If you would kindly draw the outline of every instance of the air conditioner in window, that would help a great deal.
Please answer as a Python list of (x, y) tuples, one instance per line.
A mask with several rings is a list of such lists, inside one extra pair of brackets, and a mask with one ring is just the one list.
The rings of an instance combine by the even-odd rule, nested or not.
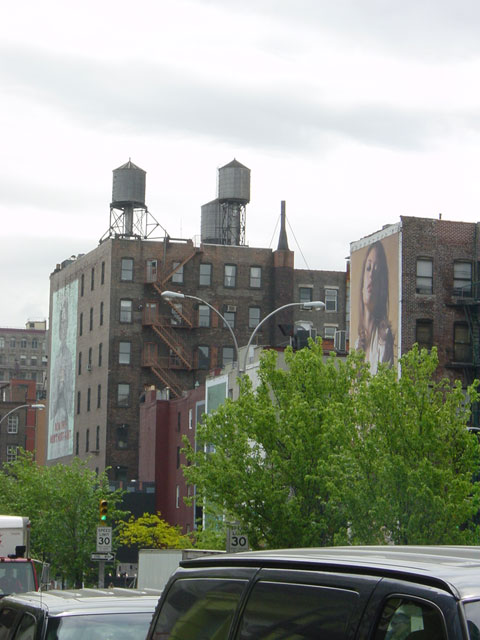
[(91, 371), (92, 370), (92, 366), (91, 364), (87, 364), (87, 371)]
[(229, 312), (236, 312), (237, 310), (237, 306), (233, 305), (227, 305), (226, 311)]
[(335, 330), (334, 341), (334, 347), (336, 351), (341, 352), (346, 352), (346, 331), (344, 330), (337, 330), (336, 332)]

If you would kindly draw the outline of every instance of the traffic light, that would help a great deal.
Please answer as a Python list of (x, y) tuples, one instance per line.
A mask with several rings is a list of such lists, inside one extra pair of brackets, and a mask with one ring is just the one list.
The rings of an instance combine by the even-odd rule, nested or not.
[(99, 513), (100, 519), (101, 521), (105, 521), (107, 520), (108, 508), (108, 501), (102, 498), (99, 502)]

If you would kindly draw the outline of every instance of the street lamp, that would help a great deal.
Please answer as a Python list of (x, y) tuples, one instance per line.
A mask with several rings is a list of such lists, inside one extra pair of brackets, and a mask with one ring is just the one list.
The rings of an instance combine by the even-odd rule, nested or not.
[(241, 374), (245, 373), (246, 369), (247, 359), (250, 346), (254, 337), (261, 326), (270, 318), (275, 314), (280, 311), (286, 308), (294, 306), (301, 306), (308, 309), (325, 309), (325, 303), (322, 301), (312, 301), (308, 302), (294, 302), (286, 304), (280, 307), (275, 309), (270, 313), (256, 326), (249, 339), (245, 350), (245, 354), (243, 360), (243, 367), (239, 370)]
[(14, 408), (5, 414), (0, 420), (0, 424), (9, 416), (13, 413), (21, 409), (25, 408), (29, 408), (41, 410), (45, 409), (45, 405), (43, 404), (25, 404)]
[(237, 362), (239, 362), (239, 349), (238, 345), (237, 340), (231, 326), (222, 314), (213, 306), (202, 298), (195, 296), (172, 291), (165, 291), (161, 293), (162, 297), (166, 299), (183, 299), (187, 298), (191, 299), (196, 300), (207, 306), (219, 316), (222, 320), (230, 332), (234, 343), (237, 358)]

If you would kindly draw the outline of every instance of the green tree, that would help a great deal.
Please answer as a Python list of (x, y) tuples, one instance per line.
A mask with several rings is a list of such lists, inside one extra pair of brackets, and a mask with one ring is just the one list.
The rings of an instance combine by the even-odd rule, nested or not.
[(149, 549), (174, 549), (189, 548), (192, 544), (190, 537), (182, 535), (179, 527), (170, 525), (162, 518), (160, 512), (156, 514), (145, 513), (136, 519), (133, 515), (126, 521), (119, 523), (118, 542), (122, 545), (130, 547)]
[(6, 464), (0, 472), (0, 513), (28, 516), (31, 522), (31, 546), (32, 556), (50, 563), (52, 575), (59, 576), (70, 584), (81, 585), (90, 567), (90, 554), (96, 549), (96, 528), (99, 524), (99, 498), (107, 498), (109, 502), (109, 511), (112, 521), (126, 514), (117, 507), (122, 498), (122, 492), (110, 492), (106, 473), (98, 475), (87, 467), (86, 463), (75, 457), (70, 465), (37, 466), (30, 454), (22, 452), (16, 461)]
[[(228, 400), (197, 429), (197, 451), (186, 443), (186, 456), (192, 464), (183, 468), (187, 481), (197, 485), (197, 498), (204, 498), (209, 509), (231, 521), (238, 521), (247, 532), (252, 546), (284, 547), (359, 543), (421, 541), (429, 531), (428, 542), (471, 541), (477, 530), (472, 521), (478, 510), (478, 487), (471, 481), (478, 468), (478, 442), (466, 429), (469, 412), (469, 399), (464, 397), (459, 386), (432, 382), (437, 363), (436, 354), (414, 350), (401, 360), (402, 377), (397, 379), (395, 369), (382, 368), (372, 377), (361, 353), (352, 353), (344, 362), (334, 357), (324, 358), (320, 341), (298, 352), (286, 351), (287, 370), (277, 369), (275, 351), (265, 352), (259, 368), (259, 387), (254, 391), (248, 377), (240, 379), (240, 395), (237, 401)], [(477, 397), (472, 387), (469, 398)]]

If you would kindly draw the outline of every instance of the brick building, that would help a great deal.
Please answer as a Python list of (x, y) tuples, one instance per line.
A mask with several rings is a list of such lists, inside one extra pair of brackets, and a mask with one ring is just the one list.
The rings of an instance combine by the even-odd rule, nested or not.
[(43, 398), (45, 394), (45, 379), (47, 367), (47, 338), (46, 321), (27, 321), (25, 328), (14, 328), (0, 327), (0, 383), (14, 379), (35, 380), (37, 399)]
[[(110, 211), (110, 228), (98, 247), (89, 252), (58, 264), (51, 276), (50, 313), (49, 404), (47, 458), (49, 462), (67, 461), (74, 455), (89, 459), (92, 468), (111, 467), (110, 479), (123, 482), (139, 479), (139, 410), (148, 388), (167, 389), (171, 398), (182, 398), (183, 393), (203, 383), (207, 374), (235, 360), (237, 356), (230, 331), (204, 301), (219, 311), (229, 324), (240, 346), (245, 345), (260, 320), (283, 304), (306, 301), (308, 295), (327, 299), (327, 312), (314, 312), (298, 306), (279, 312), (256, 335), (257, 343), (281, 347), (289, 344), (297, 329), (320, 335), (331, 334), (332, 326), (345, 332), (346, 273), (294, 270), (294, 252), (289, 249), (285, 229), (285, 205), (282, 206), (282, 225), (277, 249), (254, 248), (244, 245), (245, 206), (249, 198), (249, 169), (235, 161), (220, 169), (219, 198), (202, 207), (202, 239), (200, 243), (190, 240), (153, 237), (152, 230), (159, 228), (144, 204), (145, 173), (130, 162), (114, 171), (113, 200)], [(167, 289), (188, 297), (172, 299), (161, 297)]]
[(350, 330), (353, 345), (359, 333), (359, 310), (362, 266), (368, 249), (379, 243), (384, 247), (389, 269), (389, 322), (394, 338), (394, 357), (395, 361), (417, 342), (423, 347), (437, 346), (439, 359), (439, 375), (461, 380), (464, 388), (480, 373), (479, 344), (479, 259), (480, 243), (479, 224), (403, 216), (398, 224), (391, 225), (351, 245), (352, 319)]
[(26, 406), (36, 403), (36, 382), (32, 380), (12, 379), (8, 382), (0, 383), (0, 465), (13, 461), (17, 458), (19, 448), (29, 451), (34, 451), (35, 445), (37, 418), (37, 409)]

